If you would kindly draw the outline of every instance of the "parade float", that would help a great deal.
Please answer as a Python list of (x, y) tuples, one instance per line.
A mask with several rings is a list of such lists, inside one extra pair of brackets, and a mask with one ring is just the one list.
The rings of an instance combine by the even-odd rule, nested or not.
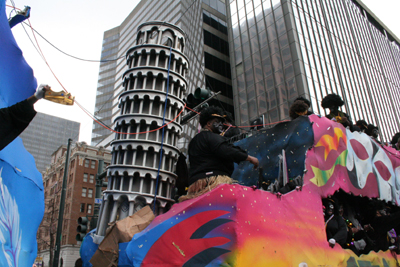
[[(238, 165), (233, 176), (240, 183), (232, 185), (222, 185), (198, 198), (173, 205), (169, 211), (156, 217), (147, 228), (133, 236), (131, 241), (119, 244), (119, 253), (118, 266), (322, 266), (396, 266), (397, 261), (390, 251), (371, 252), (366, 255), (357, 256), (349, 249), (344, 249), (337, 245), (332, 249), (327, 242), (321, 199), (332, 195), (341, 190), (351, 195), (372, 198), (399, 205), (400, 153), (392, 148), (383, 146), (363, 133), (351, 132), (340, 124), (316, 115), (301, 117), (293, 121), (281, 123), (270, 129), (262, 130), (253, 135), (235, 143), (259, 159), (262, 172), (245, 163)], [(301, 185), (286, 194), (261, 190), (260, 181), (278, 180), (282, 177), (302, 179)], [(93, 242), (93, 232), (86, 236), (81, 248), (81, 254), (86, 266), (92, 266), (89, 262), (97, 247)]]

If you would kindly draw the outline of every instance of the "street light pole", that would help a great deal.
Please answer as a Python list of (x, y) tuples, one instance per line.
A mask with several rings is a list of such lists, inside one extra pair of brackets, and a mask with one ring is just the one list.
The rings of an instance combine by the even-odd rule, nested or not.
[(59, 212), (57, 229), (56, 238), (56, 245), (53, 263), (53, 267), (58, 267), (59, 261), (61, 241), (62, 235), (62, 229), (63, 217), (65, 200), (66, 190), (66, 186), (68, 174), (69, 161), (70, 153), (70, 148), (72, 140), (73, 139), (68, 139), (68, 143), (65, 161), (65, 166), (63, 179), (61, 195)]
[(103, 180), (106, 175), (106, 172), (103, 172), (104, 166), (104, 160), (99, 160), (98, 165), (98, 172), (96, 176), (96, 181), (95, 198), (94, 211), (94, 215), (91, 221), (90, 222), (90, 230), (93, 230), (97, 225), (100, 207), (101, 205), (100, 203), (96, 203), (97, 200), (101, 199), (102, 190), (103, 184)]

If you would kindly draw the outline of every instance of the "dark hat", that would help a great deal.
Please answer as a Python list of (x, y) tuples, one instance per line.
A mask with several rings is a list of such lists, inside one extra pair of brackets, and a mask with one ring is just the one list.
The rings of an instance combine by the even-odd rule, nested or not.
[(344, 102), (340, 96), (335, 94), (329, 94), (323, 98), (321, 104), (322, 107), (324, 108), (328, 108), (332, 106), (340, 107), (340, 106), (344, 105)]
[(299, 100), (302, 101), (307, 105), (309, 106), (307, 107), (311, 107), (311, 102), (307, 99), (302, 96), (300, 96), (296, 98), (295, 101)]
[(207, 122), (215, 118), (218, 118), (225, 122), (225, 116), (226, 116), (221, 108), (215, 106), (211, 106), (207, 108), (206, 108), (201, 111), (200, 118), (200, 124), (203, 128), (207, 123)]

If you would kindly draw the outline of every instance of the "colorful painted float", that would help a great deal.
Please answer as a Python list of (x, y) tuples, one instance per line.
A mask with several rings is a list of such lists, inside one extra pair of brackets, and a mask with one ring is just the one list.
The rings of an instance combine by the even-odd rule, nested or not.
[[(397, 261), (390, 251), (371, 252), (367, 255), (356, 256), (350, 249), (343, 249), (338, 245), (331, 249), (326, 239), (325, 226), (321, 199), (333, 194), (340, 189), (350, 194), (377, 198), (399, 205), (400, 153), (391, 148), (382, 146), (365, 134), (353, 133), (337, 123), (315, 115), (280, 124), (270, 130), (262, 130), (254, 135), (235, 143), (260, 159), (261, 174), (246, 163), (238, 165), (233, 176), (241, 184), (223, 185), (198, 198), (174, 205), (170, 211), (157, 217), (145, 230), (135, 235), (130, 243), (120, 243), (119, 266), (297, 266), (397, 266)], [(303, 186), (283, 195), (260, 190), (255, 187), (260, 177), (265, 181), (277, 178), (280, 172), (279, 155), (285, 150), (287, 174), (289, 178), (303, 176)], [(90, 266), (89, 260), (95, 251), (90, 233), (82, 244), (82, 257), (86, 266)], [(85, 246), (91, 246), (91, 251), (85, 250)]]

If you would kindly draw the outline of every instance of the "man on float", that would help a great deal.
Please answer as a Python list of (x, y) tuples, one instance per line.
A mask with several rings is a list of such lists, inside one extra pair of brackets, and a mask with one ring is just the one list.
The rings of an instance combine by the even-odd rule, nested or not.
[(191, 141), (188, 150), (190, 166), (189, 175), (189, 186), (187, 195), (182, 196), (179, 200), (182, 201), (197, 197), (213, 189), (221, 184), (232, 184), (233, 180), (231, 176), (234, 170), (234, 162), (238, 163), (242, 161), (248, 161), (254, 165), (254, 169), (258, 167), (259, 163), (258, 159), (249, 155), (239, 147), (230, 144), (226, 138), (220, 135), (223, 130), (223, 124), (225, 120), (222, 109), (218, 107), (211, 106), (203, 110), (200, 115), (200, 124), (202, 128), (200, 132)]

